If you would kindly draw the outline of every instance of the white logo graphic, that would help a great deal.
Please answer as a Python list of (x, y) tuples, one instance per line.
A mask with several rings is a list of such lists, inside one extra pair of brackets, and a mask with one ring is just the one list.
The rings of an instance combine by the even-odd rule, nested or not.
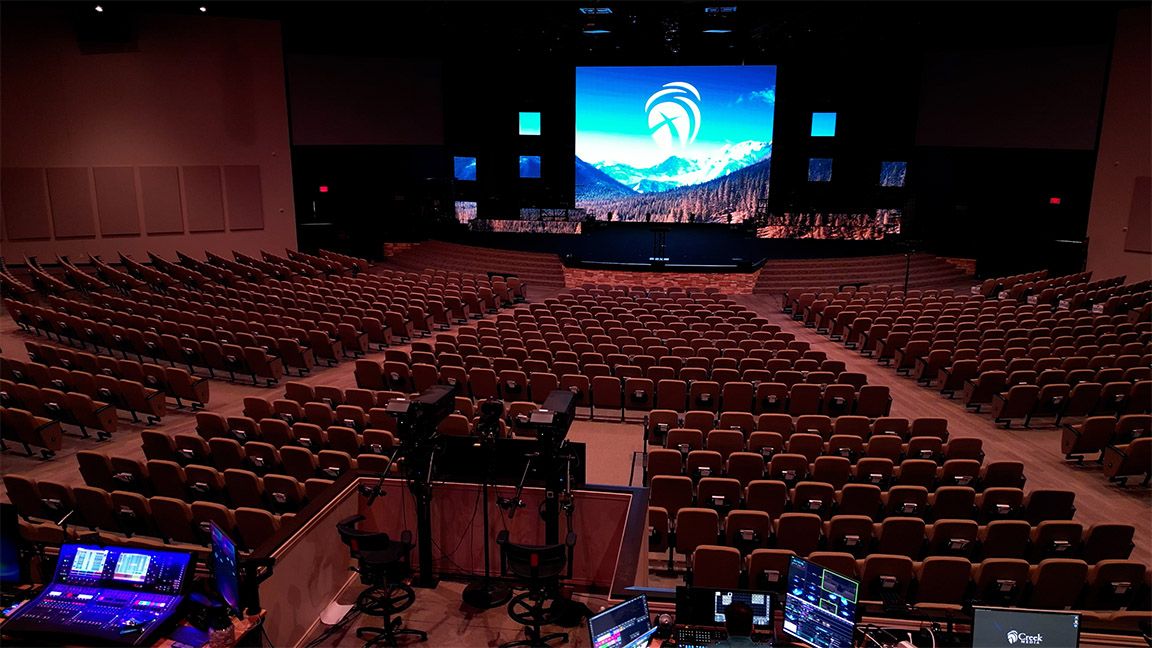
[(696, 138), (700, 129), (701, 112), (698, 103), (701, 99), (699, 91), (692, 85), (686, 82), (677, 81), (665, 84), (648, 98), (645, 108), (650, 133), (657, 146), (664, 150), (683, 149), (690, 145)]
[(1039, 633), (1031, 635), (1011, 629), (1006, 636), (1007, 640), (1010, 645), (1018, 643), (1022, 645), (1041, 645), (1043, 642), (1043, 635)]

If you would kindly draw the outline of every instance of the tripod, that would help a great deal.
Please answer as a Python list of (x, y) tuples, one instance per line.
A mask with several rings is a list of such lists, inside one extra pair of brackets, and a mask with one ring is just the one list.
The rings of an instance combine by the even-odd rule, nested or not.
[[(485, 463), (486, 467), (482, 483), (482, 503), (484, 574), (481, 580), (469, 584), (464, 590), (462, 597), (465, 603), (480, 609), (490, 609), (504, 604), (511, 596), (511, 591), (504, 585), (492, 579), (490, 563), (489, 516), (489, 485), (493, 461), (493, 455), (499, 415), (491, 421), (493, 411), (485, 411), (486, 419), (480, 423), (481, 440), (478, 442), (485, 447)], [(491, 401), (482, 404), (482, 412), (486, 408), (495, 408)], [(503, 410), (503, 404), (499, 402), (499, 408)]]

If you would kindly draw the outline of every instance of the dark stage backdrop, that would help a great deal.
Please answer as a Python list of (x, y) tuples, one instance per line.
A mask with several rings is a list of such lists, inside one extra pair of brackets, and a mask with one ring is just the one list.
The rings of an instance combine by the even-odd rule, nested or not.
[(926, 53), (916, 140), (917, 145), (999, 148), (1095, 150), (1109, 50), (1106, 45), (1073, 47), (937, 52)]
[(293, 144), (306, 146), (355, 145), (440, 145), (444, 139), (442, 76), (441, 63), (435, 60), (386, 58), (355, 56), (292, 55), (287, 58), (287, 65)]

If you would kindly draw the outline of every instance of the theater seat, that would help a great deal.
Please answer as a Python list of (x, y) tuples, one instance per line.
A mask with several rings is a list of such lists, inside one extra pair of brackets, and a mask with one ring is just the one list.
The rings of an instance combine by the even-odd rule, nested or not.
[(1140, 437), (1125, 445), (1111, 445), (1105, 448), (1103, 455), (1104, 475), (1112, 482), (1127, 486), (1129, 477), (1143, 477), (1140, 486), (1147, 487), (1152, 480), (1152, 437)]
[(735, 548), (715, 545), (703, 545), (698, 547), (692, 556), (692, 574), (691, 583), (693, 587), (725, 589), (738, 587), (741, 573), (742, 559), (739, 551)]
[(1033, 566), (1030, 571), (1030, 591), (1024, 603), (1029, 607), (1040, 609), (1061, 610), (1071, 607), (1079, 600), (1088, 574), (1088, 565), (1083, 560), (1052, 558)]
[(915, 566), (916, 588), (912, 597), (917, 609), (927, 609), (959, 611), (964, 603), (971, 579), (972, 566), (968, 559), (961, 557), (931, 556)]

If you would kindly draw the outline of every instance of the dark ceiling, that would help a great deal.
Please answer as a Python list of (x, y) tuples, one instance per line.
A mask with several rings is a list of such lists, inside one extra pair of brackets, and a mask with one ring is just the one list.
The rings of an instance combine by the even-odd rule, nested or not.
[[(283, 2), (103, 2), (104, 11), (96, 15), (93, 1), (70, 3), (34, 3), (41, 9), (50, 6), (74, 13), (79, 21), (129, 22), (139, 13), (176, 13), (216, 15), (282, 20), (286, 53), (417, 57), (442, 59), (520, 57), (531, 62), (546, 59), (602, 62), (605, 58), (630, 63), (776, 62), (801, 57), (843, 56), (859, 50), (904, 52), (937, 49), (981, 49), (1110, 43), (1117, 8), (1141, 3), (1087, 2), (576, 2), (561, 1)], [(611, 13), (587, 15), (580, 8), (594, 8)], [(14, 10), (25, 3), (5, 2), (4, 11)]]

